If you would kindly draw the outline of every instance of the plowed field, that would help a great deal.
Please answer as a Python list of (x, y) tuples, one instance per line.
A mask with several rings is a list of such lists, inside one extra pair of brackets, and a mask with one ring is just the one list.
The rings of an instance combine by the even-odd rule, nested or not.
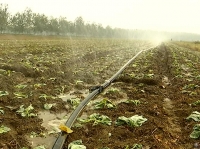
[[(0, 38), (0, 108), (0, 148), (20, 149), (24, 147), (31, 148), (38, 146), (44, 145), (45, 148), (51, 148), (57, 136), (57, 127), (60, 126), (53, 123), (64, 123), (67, 117), (73, 109), (66, 100), (62, 100), (63, 95), (67, 97), (69, 93), (73, 92), (74, 96), (78, 95), (81, 101), (88, 93), (88, 89), (93, 85), (97, 85), (103, 82), (120, 68), (128, 60), (139, 51), (148, 48), (153, 45), (147, 42), (111, 39), (73, 39), (49, 37), (25, 36), (11, 36), (1, 35)], [(84, 92), (83, 96), (80, 91)], [(48, 133), (51, 133), (50, 137)]]
[[(199, 149), (199, 139), (194, 139), (190, 138), (193, 128), (198, 122), (191, 120), (185, 120), (193, 111), (199, 111), (200, 109), (198, 105), (199, 96), (200, 92), (199, 87), (199, 76), (200, 72), (199, 53), (171, 44), (167, 43), (159, 46), (154, 49), (147, 52), (136, 59), (110, 87), (104, 91), (104, 94), (98, 97), (99, 100), (106, 98), (117, 104), (115, 109), (106, 109), (108, 108), (87, 111), (88, 114), (99, 113), (108, 116), (112, 121), (112, 125), (110, 126), (100, 124), (94, 126), (94, 123), (89, 123), (80, 128), (74, 129), (74, 133), (70, 134), (66, 144), (79, 139), (83, 140), (83, 144), (89, 148), (110, 148), (115, 149), (132, 148), (134, 145), (139, 144), (143, 146), (143, 149), (191, 149), (195, 146)], [(148, 119), (141, 127), (131, 127), (126, 125), (116, 126), (115, 121), (121, 116), (130, 117), (134, 115), (139, 115)], [(141, 101), (139, 104), (120, 102), (125, 99)], [(116, 88), (110, 95), (110, 88)]]
[[(87, 39), (41, 38), (31, 37), (27, 38), (18, 36), (19, 37), (1, 37), (0, 46), (0, 148), (5, 149), (45, 148), (50, 149), (56, 139), (60, 124), (65, 122), (77, 104), (70, 103), (71, 99), (77, 99), (82, 100), (89, 94), (88, 90), (93, 86), (102, 84), (108, 79), (130, 59), (139, 51), (152, 47), (153, 45), (147, 42), (139, 41), (100, 39)], [(162, 43), (162, 44), (150, 50), (143, 53), (130, 65), (125, 70), (104, 92), (92, 100), (82, 113), (72, 128), (73, 133), (69, 134), (64, 146), (65, 149), (71, 141), (82, 140), (82, 143), (89, 149), (104, 149), (108, 148), (113, 149), (141, 149), (162, 149), (187, 149), (200, 148), (199, 144), (200, 140), (191, 138), (190, 135), (193, 131), (193, 127), (198, 123), (198, 116), (196, 121), (186, 118), (194, 111), (200, 112), (200, 82), (200, 53), (177, 45), (173, 43)], [(147, 119), (144, 123), (137, 127), (126, 125), (117, 125), (116, 122), (119, 117), (123, 116), (128, 118), (137, 115)], [(112, 122), (111, 125), (98, 124), (93, 122), (81, 123), (81, 119), (85, 119), (93, 113), (108, 116)], [(103, 99), (109, 100), (115, 105), (114, 108), (108, 108), (96, 109), (94, 104)], [(133, 101), (129, 103), (126, 101)]]

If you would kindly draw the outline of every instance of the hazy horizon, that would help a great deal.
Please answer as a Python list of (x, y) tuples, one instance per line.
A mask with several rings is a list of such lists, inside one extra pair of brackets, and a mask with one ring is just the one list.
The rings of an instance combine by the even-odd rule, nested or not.
[(20, 6), (19, 1), (7, 0), (1, 0), (0, 3), (4, 4), (8, 4), (9, 12), (14, 15), (17, 12), (21, 12), (27, 8), (29, 8), (34, 12), (39, 13), (43, 13), (48, 16), (58, 17), (62, 16), (67, 18), (67, 20), (74, 21), (78, 16), (82, 16), (85, 22), (94, 23), (92, 22), (103, 24), (101, 25), (105, 26), (109, 25), (114, 28), (119, 28), (130, 29), (162, 31), (171, 32), (179, 32), (200, 34), (200, 20), (195, 16), (200, 13), (200, 9), (198, 8), (200, 5), (200, 1), (194, 0), (150, 0), (125, 0), (127, 1), (117, 0), (119, 1), (111, 0), (108, 1), (104, 0), (99, 1), (97, 0), (53, 0), (49, 1), (45, 0), (20, 0)]

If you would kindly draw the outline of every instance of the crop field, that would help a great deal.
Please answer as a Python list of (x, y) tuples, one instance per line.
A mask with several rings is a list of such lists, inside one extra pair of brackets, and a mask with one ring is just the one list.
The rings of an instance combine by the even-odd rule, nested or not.
[[(79, 94), (80, 101), (85, 97), (78, 92), (83, 91), (87, 94), (89, 87), (95, 85), (101, 84), (121, 67), (125, 62), (142, 49), (146, 49), (152, 45), (146, 42), (105, 39), (75, 39), (57, 38), (51, 37), (43, 39), (43, 38), (16, 36), (2, 36), (0, 42), (0, 110), (0, 148), (14, 148), (33, 147), (46, 144), (41, 144), (37, 141), (29, 140), (40, 138), (39, 140), (44, 140), (53, 144), (56, 138), (48, 138), (48, 133), (52, 133), (52, 137), (56, 135), (53, 128), (49, 128), (48, 124), (49, 118), (57, 118), (61, 119), (72, 111), (73, 107), (68, 106), (68, 101), (61, 100), (60, 96), (67, 94), (72, 91)], [(46, 149), (50, 146), (46, 145)]]
[(58, 132), (63, 128), (59, 125), (65, 123), (71, 113), (77, 106), (89, 93), (89, 89), (93, 86), (102, 84), (114, 74), (130, 59), (140, 51), (153, 47), (155, 47), (144, 52), (135, 59), (114, 82), (99, 95), (91, 101), (81, 113), (71, 129), (65, 130), (69, 133), (63, 148), (70, 146), (77, 147), (81, 149), (179, 149), (187, 149), (200, 148), (200, 127), (199, 123), (200, 119), (200, 56), (197, 43), (194, 49), (189, 43), (181, 42), (167, 42), (156, 46), (146, 41), (138, 41), (114, 39), (104, 39), (58, 38), (52, 37), (44, 38), (35, 36), (31, 37), (21, 36), (0, 36), (0, 43), (0, 148), (5, 149), (51, 149), (56, 139)]
[[(199, 148), (199, 139), (200, 134), (199, 123), (199, 102), (200, 86), (199, 82), (200, 78), (200, 65), (199, 60), (200, 56), (199, 52), (195, 52), (190, 49), (179, 46), (173, 43), (165, 43), (153, 49), (138, 57), (109, 88), (105, 90), (103, 94), (97, 98), (98, 102), (94, 100), (91, 107), (87, 108), (89, 117), (83, 118), (79, 118), (77, 123), (74, 127), (74, 133), (70, 134), (67, 144), (75, 140), (82, 140), (83, 144), (89, 148), (114, 148), (119, 149), (123, 148), (130, 149), (188, 149)], [(100, 115), (109, 116), (105, 121), (102, 117), (102, 122), (100, 118), (94, 121), (93, 113)], [(100, 123), (105, 123), (104, 126)], [(109, 119), (111, 124), (109, 124)]]

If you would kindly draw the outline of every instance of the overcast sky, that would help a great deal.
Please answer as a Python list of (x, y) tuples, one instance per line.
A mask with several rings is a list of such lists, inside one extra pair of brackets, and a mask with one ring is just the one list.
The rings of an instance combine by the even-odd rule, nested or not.
[(129, 29), (139, 29), (162, 30), (166, 31), (189, 32), (196, 33), (200, 34), (200, 0), (0, 0), (0, 3), (8, 4), (9, 9), (10, 13), (22, 12), (24, 10), (28, 7), (34, 12), (43, 13), (48, 16), (52, 16), (57, 17), (61, 16), (66, 17), (69, 21), (74, 21), (76, 17), (81, 16), (87, 22), (91, 22), (100, 23), (104, 26), (109, 25), (112, 27), (117, 27)]

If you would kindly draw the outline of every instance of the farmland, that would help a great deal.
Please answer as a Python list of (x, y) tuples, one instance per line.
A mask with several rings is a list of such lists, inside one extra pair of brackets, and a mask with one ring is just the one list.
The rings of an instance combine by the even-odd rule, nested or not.
[(2, 35), (0, 43), (0, 71), (0, 76), (1, 82), (0, 89), (1, 93), (0, 102), (1, 111), (0, 120), (2, 128), (8, 128), (11, 130), (1, 134), (1, 147), (18, 148), (27, 147), (31, 145), (27, 140), (33, 131), (38, 136), (43, 136), (46, 128), (41, 126), (43, 120), (38, 118), (39, 111), (45, 110), (43, 105), (54, 105), (49, 111), (52, 113), (58, 113), (63, 112), (67, 114), (73, 109), (66, 108), (66, 102), (59, 98), (59, 95), (67, 93), (72, 90), (88, 90), (89, 86), (101, 83), (116, 71), (129, 59), (142, 48), (145, 49), (151, 46), (151, 44), (144, 42), (131, 41), (106, 39), (70, 39), (49, 37), (44, 39), (42, 38), (18, 36), (4, 37)]
[[(199, 58), (199, 52), (195, 52), (187, 48), (182, 48), (186, 46), (181, 44), (178, 46), (173, 43), (165, 43), (153, 49), (138, 57), (111, 86), (100, 96), (98, 96), (97, 100), (108, 99), (116, 106), (110, 109), (107, 107), (95, 108), (95, 103), (93, 110), (88, 109), (88, 114), (97, 113), (108, 116), (112, 120), (112, 125), (106, 125), (91, 123), (84, 123), (84, 127), (74, 129), (74, 133), (70, 134), (68, 139), (69, 143), (75, 140), (81, 139), (88, 148), (103, 148), (143, 148), (148, 149), (152, 148), (163, 149), (192, 149), (193, 146), (199, 148), (199, 140), (193, 138), (198, 138), (198, 118), (194, 119), (199, 116), (199, 75), (200, 71)], [(145, 117), (144, 122), (141, 127), (130, 125), (130, 122), (123, 125), (118, 126), (119, 117), (124, 116), (128, 118), (136, 115)], [(79, 123), (82, 121), (80, 118)]]
[[(50, 148), (54, 142), (57, 135), (56, 128), (51, 127), (49, 122), (53, 120), (64, 123), (69, 115), (77, 105), (88, 94), (88, 89), (92, 86), (102, 84), (108, 79), (131, 58), (138, 52), (149, 48), (155, 45), (146, 41), (137, 41), (114, 39), (67, 38), (61, 37), (60, 38), (50, 37), (46, 38), (34, 36), (21, 36), (1, 36), (0, 39), (0, 111), (0, 148), (10, 148), (14, 149), (31, 148)], [(140, 148), (151, 149), (149, 148), (162, 149), (188, 149), (193, 148), (194, 143), (198, 147), (199, 140), (190, 137), (194, 126), (198, 126), (199, 96), (200, 92), (199, 87), (200, 73), (199, 54), (198, 49), (192, 50), (192, 46), (186, 46), (185, 43), (173, 42), (164, 43), (140, 55), (103, 93), (89, 103), (72, 128), (73, 132), (69, 135), (64, 148), (67, 148), (68, 144), (76, 140), (82, 140), (82, 142), (88, 149), (97, 148), (123, 149)], [(139, 124), (123, 122), (122, 119), (126, 119), (136, 115), (142, 119), (143, 123)], [(102, 115), (106, 117), (108, 123), (88, 119), (95, 115), (95, 112), (97, 117)], [(196, 121), (187, 117), (195, 111), (197, 116)], [(199, 134), (198, 130), (195, 134)], [(43, 142), (40, 140), (47, 140)]]

